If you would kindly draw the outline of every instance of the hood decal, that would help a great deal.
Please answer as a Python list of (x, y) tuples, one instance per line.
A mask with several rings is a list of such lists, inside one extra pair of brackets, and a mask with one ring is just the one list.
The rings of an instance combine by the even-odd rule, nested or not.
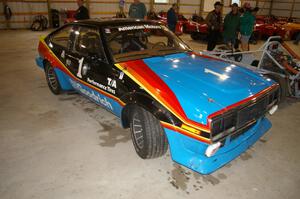
[(209, 129), (207, 125), (204, 125), (188, 119), (181, 105), (176, 96), (166, 83), (149, 67), (141, 60), (137, 60), (131, 61), (120, 63), (115, 65), (121, 70), (144, 89), (154, 98), (162, 104), (166, 108), (183, 122), (187, 124), (195, 127), (202, 130), (202, 131), (209, 132)]

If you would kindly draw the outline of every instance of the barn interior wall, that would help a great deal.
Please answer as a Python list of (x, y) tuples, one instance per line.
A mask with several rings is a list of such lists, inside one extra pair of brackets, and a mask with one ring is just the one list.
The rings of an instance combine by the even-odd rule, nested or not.
[[(12, 11), (13, 15), (9, 23), (10, 28), (29, 28), (35, 15), (43, 15), (48, 17), (47, 1), (49, 1), (52, 9), (56, 9), (61, 12), (65, 10), (75, 10), (77, 7), (75, 0), (7, 0), (8, 4)], [(248, 1), (252, 6), (256, 6), (260, 7), (259, 15), (266, 15), (271, 14), (276, 16), (300, 18), (300, 0), (240, 0), (240, 5)], [(156, 12), (167, 11), (171, 6), (171, 4), (178, 2), (180, 6), (180, 13), (184, 14), (187, 18), (195, 14), (200, 14), (204, 17), (213, 9), (213, 5), (216, 0), (169, 0), (169, 3), (162, 4), (154, 3), (153, 8)], [(91, 18), (111, 17), (115, 15), (115, 13), (119, 11), (119, 0), (87, 0), (89, 7)], [(0, 29), (3, 29), (7, 27), (7, 22), (5, 19), (3, 11), (3, 4), (1, 1), (0, 6)], [(221, 0), (224, 3), (223, 14), (230, 12), (230, 5), (233, 0)], [(140, 0), (145, 3), (148, 11), (154, 1), (154, 0)], [(124, 9), (127, 14), (129, 6), (132, 0), (125, 0), (125, 5)]]

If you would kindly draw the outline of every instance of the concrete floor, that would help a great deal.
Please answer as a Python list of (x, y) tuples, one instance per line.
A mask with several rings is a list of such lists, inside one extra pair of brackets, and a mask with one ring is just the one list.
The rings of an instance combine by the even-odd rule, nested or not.
[[(293, 100), (288, 100), (274, 116), (270, 117), (274, 127), (264, 137), (245, 153), (229, 164), (211, 175), (203, 176), (193, 172), (172, 162), (169, 155), (153, 160), (141, 160), (135, 153), (130, 137), (129, 130), (124, 130), (120, 128), (117, 118), (77, 94), (52, 95), (47, 87), (43, 72), (35, 64), (34, 60), (37, 53), (38, 38), (43, 32), (23, 31), (0, 31), (0, 125), (0, 199), (34, 198), (43, 199), (82, 198), (86, 199), (121, 198), (135, 199), (146, 198), (211, 198), (237, 198), (241, 199), (250, 198), (278, 199), (299, 198), (300, 190), (300, 131), (298, 126), (300, 119), (300, 102)], [(189, 36), (182, 36), (197, 50), (205, 48), (204, 44), (192, 42)], [(293, 46), (299, 53), (300, 47)]]

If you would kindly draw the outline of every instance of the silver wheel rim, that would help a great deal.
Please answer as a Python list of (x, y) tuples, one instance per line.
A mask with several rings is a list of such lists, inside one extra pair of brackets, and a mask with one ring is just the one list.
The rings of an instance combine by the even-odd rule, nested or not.
[(57, 79), (56, 81), (56, 76), (54, 71), (53, 68), (49, 68), (47, 75), (49, 83), (52, 89), (56, 90), (58, 86)]
[(133, 119), (133, 133), (135, 140), (135, 142), (139, 149), (142, 149), (144, 146), (143, 129), (141, 120), (136, 118), (135, 116)]

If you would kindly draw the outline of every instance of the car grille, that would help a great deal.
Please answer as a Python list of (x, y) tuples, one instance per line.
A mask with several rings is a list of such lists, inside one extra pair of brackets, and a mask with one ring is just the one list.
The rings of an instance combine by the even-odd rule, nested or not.
[(231, 135), (232, 139), (237, 137), (245, 132), (254, 125), (258, 119), (264, 116), (269, 109), (273, 106), (278, 103), (279, 92), (277, 88), (255, 100), (235, 108), (217, 117), (212, 119), (211, 126), (211, 138), (213, 142), (218, 142), (216, 141), (224, 140), (227, 136)]

